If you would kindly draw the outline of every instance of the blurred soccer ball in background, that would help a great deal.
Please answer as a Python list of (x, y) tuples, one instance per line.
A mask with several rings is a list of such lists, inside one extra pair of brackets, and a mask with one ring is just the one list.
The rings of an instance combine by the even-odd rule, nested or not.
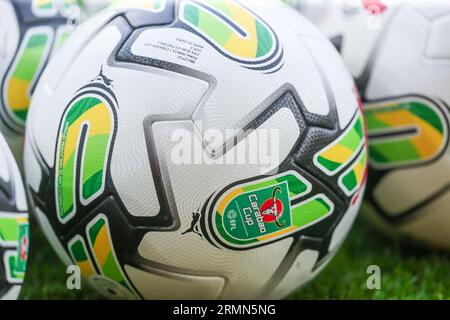
[[(335, 49), (316, 29), (293, 10), (278, 2), (220, 0), (182, 1), (155, 1), (144, 9), (124, 9), (102, 13), (79, 27), (49, 65), (36, 90), (29, 116), (25, 153), (25, 173), (35, 213), (52, 245), (67, 264), (77, 264), (90, 283), (106, 296), (113, 298), (177, 298), (206, 299), (281, 298), (314, 277), (328, 262), (343, 242), (359, 210), (365, 188), (367, 153), (364, 123), (354, 83)], [(249, 160), (261, 150), (270, 150), (271, 166)], [(210, 132), (221, 133), (231, 130), (224, 140), (211, 139)], [(180, 148), (179, 143), (186, 138), (198, 148)], [(263, 140), (264, 132), (278, 135), (278, 139)], [(179, 163), (175, 160), (180, 154), (184, 160)]]
[(364, 103), (370, 141), (369, 158), (371, 170), (365, 209), (378, 225), (392, 233), (407, 236), (438, 247), (450, 248), (450, 173), (449, 118), (450, 92), (447, 85), (450, 81), (450, 47), (449, 43), (450, 13), (450, 2), (446, 0), (432, 1), (336, 1), (325, 3), (310, 1), (292, 1), (307, 14), (334, 43), (341, 52), (343, 58), (357, 82)]
[(27, 206), (24, 187), (19, 170), (12, 154), (3, 136), (0, 133), (0, 300), (6, 299), (10, 300), (18, 297), (25, 274), (28, 255), (29, 237), (29, 230)]
[(42, 71), (50, 58), (68, 37), (71, 27), (68, 23), (68, 19), (73, 11), (75, 0), (0, 0), (0, 130), (4, 135), (17, 159), (20, 163), (23, 146), (23, 137), (26, 119), (31, 97), (37, 82)]

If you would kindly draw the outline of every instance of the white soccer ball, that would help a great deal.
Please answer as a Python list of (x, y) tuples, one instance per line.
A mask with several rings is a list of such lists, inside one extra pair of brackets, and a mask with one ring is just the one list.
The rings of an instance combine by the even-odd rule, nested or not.
[(75, 6), (75, 0), (0, 0), (0, 130), (4, 135), (18, 161), (21, 162), (23, 147), (23, 138), (25, 127), (25, 123), (31, 98), (38, 80), (47, 62), (56, 50), (60, 48), (67, 38), (72, 28), (67, 22)]
[(10, 150), (3, 136), (0, 133), (0, 300), (10, 300), (17, 299), (24, 279), (28, 255), (29, 237), (29, 233), (28, 212), (24, 186), (21, 177), (18, 167)]
[(122, 9), (103, 13), (80, 26), (46, 70), (36, 91), (29, 117), (25, 150), (25, 171), (34, 211), (53, 246), (67, 264), (76, 264), (91, 284), (108, 297), (158, 299), (165, 298), (214, 299), (282, 298), (314, 277), (327, 263), (342, 244), (360, 208), (366, 175), (366, 142), (361, 111), (354, 83), (335, 49), (319, 31), (292, 9), (278, 2), (264, 1), (204, 0), (182, 1), (154, 1), (154, 6), (146, 9)]
[(366, 210), (376, 223), (391, 233), (416, 239), (424, 243), (443, 248), (450, 249), (450, 171), (449, 118), (450, 92), (447, 85), (450, 81), (450, 47), (448, 39), (450, 24), (450, 1), (394, 1), (383, 0), (379, 1), (336, 1), (333, 6), (321, 7), (321, 18), (313, 18), (316, 23), (335, 43), (356, 81), (365, 104), (365, 111), (370, 140), (369, 157), (371, 172), (368, 186)]

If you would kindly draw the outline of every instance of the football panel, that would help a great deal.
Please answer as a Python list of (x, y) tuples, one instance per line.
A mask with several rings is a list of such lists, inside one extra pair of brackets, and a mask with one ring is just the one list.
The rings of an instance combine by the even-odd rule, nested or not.
[(179, 300), (184, 300), (188, 297), (193, 300), (206, 299), (218, 299), (222, 292), (226, 282), (226, 279), (217, 276), (189, 275), (169, 272), (159, 269), (148, 268), (144, 271), (130, 266), (125, 266), (125, 270), (133, 283), (135, 283), (137, 289), (145, 299), (152, 300), (160, 300), (164, 299)]
[(295, 289), (311, 280), (315, 274), (314, 270), (319, 256), (318, 252), (310, 250), (305, 250), (298, 255), (295, 260), (290, 270), (286, 274), (282, 280), (276, 285), (274, 290), (270, 294), (271, 299), (280, 299), (285, 297), (292, 293)]

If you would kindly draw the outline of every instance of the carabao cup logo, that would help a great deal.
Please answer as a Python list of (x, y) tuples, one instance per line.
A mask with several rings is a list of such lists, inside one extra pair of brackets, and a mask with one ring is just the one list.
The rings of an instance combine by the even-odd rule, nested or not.
[(237, 250), (244, 250), (266, 245), (292, 235), (308, 227), (316, 224), (331, 215), (334, 211), (334, 203), (324, 194), (312, 194), (312, 184), (294, 170), (271, 177), (259, 179), (230, 187), (221, 192), (211, 204), (208, 224), (213, 236), (218, 243), (227, 248)]
[(244, 67), (252, 70), (256, 70), (268, 73), (278, 71), (283, 65), (283, 51), (280, 45), (278, 38), (272, 29), (258, 16), (234, 0), (183, 0), (180, 6), (180, 19), (188, 28), (188, 29), (201, 37), (212, 45), (220, 52), (227, 57), (239, 63)]

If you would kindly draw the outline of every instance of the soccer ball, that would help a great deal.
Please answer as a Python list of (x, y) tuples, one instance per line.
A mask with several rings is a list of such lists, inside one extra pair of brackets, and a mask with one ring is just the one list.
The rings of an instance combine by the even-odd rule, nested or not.
[(91, 284), (109, 298), (236, 299), (284, 297), (314, 277), (328, 262), (344, 240), (359, 210), (365, 186), (367, 150), (364, 124), (355, 85), (336, 51), (315, 27), (286, 5), (273, 1), (183, 0), (179, 1), (155, 1), (154, 6), (146, 9), (123, 9), (104, 12), (80, 26), (48, 66), (37, 88), (30, 111), (26, 134), (25, 163), (27, 186), (36, 216), (55, 249), (67, 264), (76, 264)]
[(383, 229), (395, 235), (404, 236), (435, 247), (450, 249), (450, 158), (449, 139), (450, 93), (446, 85), (450, 80), (450, 48), (446, 42), (450, 19), (450, 1), (363, 1), (350, 4), (338, 3), (334, 6), (316, 8), (315, 12), (322, 12), (321, 18), (314, 20), (339, 48), (346, 63), (357, 82), (364, 102), (370, 144), (369, 149), (370, 171), (367, 198), (364, 211)]
[(4, 138), (0, 134), (0, 241), (0, 300), (6, 299), (9, 300), (17, 298), (24, 278), (28, 254), (29, 236), (29, 230), (27, 206), (24, 187), (19, 170), (12, 154)]
[(38, 79), (48, 60), (67, 38), (71, 27), (66, 23), (75, 0), (0, 0), (0, 130), (4, 135), (17, 159), (21, 159), (23, 144), (23, 137), (26, 119), (31, 97)]

